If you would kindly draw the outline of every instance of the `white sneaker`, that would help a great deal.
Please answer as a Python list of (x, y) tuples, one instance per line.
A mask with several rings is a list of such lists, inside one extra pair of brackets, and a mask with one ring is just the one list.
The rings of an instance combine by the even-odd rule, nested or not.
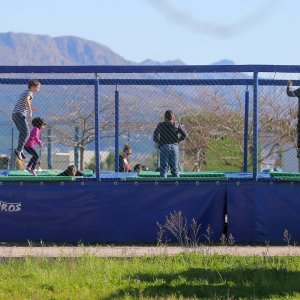
[(23, 158), (21, 154), (22, 153), (17, 150), (14, 151), (14, 152), (17, 157), (19, 160), (23, 160)]

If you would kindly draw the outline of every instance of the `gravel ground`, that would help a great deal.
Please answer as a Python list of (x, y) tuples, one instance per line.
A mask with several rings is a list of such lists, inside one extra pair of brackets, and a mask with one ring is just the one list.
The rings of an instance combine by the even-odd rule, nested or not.
[(196, 252), (205, 255), (222, 254), (226, 255), (249, 256), (257, 255), (260, 256), (300, 256), (300, 246), (201, 246), (195, 249), (189, 248), (179, 247), (159, 246), (161, 247), (153, 246), (149, 247), (145, 246), (94, 246), (96, 247), (84, 246), (68, 247), (64, 246), (46, 247), (48, 246), (35, 247), (29, 246), (25, 247), (19, 246), (0, 246), (0, 257), (8, 258), (29, 256), (40, 257), (78, 257), (84, 255), (91, 255), (101, 257), (126, 257), (160, 255), (160, 254), (173, 255), (181, 253)]

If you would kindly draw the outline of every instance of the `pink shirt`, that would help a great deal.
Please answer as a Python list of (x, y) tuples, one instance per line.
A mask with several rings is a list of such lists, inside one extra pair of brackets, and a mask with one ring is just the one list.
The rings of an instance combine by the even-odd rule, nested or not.
[(125, 171), (126, 172), (130, 172), (131, 170), (130, 164), (129, 163), (125, 163), (124, 161)]
[(40, 129), (36, 127), (35, 127), (31, 130), (30, 135), (25, 145), (27, 147), (34, 148), (34, 147), (36, 143), (40, 145), (42, 148), (42, 143), (40, 139)]

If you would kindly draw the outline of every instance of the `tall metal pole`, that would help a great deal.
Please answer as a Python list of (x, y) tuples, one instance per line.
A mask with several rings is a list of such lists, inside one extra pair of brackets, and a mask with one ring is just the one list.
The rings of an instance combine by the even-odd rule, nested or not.
[(115, 93), (115, 172), (118, 172), (119, 170), (119, 91), (116, 90)]
[(15, 159), (14, 152), (14, 128), (12, 125), (11, 132), (11, 152), (10, 167), (11, 170), (14, 169), (15, 162), (13, 161), (15, 161), (14, 157)]
[(245, 94), (245, 111), (244, 130), (244, 159), (243, 168), (243, 172), (247, 172), (248, 170), (248, 132), (249, 114), (249, 96), (248, 85)]
[(95, 98), (95, 161), (96, 165), (95, 169), (96, 173), (96, 180), (99, 181), (100, 181), (100, 122), (99, 109), (100, 105), (99, 94), (99, 85), (98, 80), (97, 73), (95, 73), (94, 96)]
[(79, 163), (79, 157), (78, 148), (77, 144), (78, 146), (79, 136), (79, 127), (77, 126), (75, 126), (75, 130), (74, 137), (76, 145), (74, 148), (74, 163), (77, 169), (78, 169)]
[(52, 134), (51, 128), (50, 127), (47, 131), (48, 138), (47, 153), (47, 159), (48, 169), (52, 169), (53, 168), (52, 163)]
[(253, 77), (253, 180), (257, 181), (258, 177), (258, 72), (254, 72)]

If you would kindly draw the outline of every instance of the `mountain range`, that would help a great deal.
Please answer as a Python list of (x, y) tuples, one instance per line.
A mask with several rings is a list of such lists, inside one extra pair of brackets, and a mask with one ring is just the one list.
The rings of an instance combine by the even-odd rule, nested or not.
[[(127, 60), (106, 46), (96, 42), (73, 36), (51, 37), (47, 35), (38, 35), (32, 34), (7, 32), (9, 33), (0, 33), (0, 65), (6, 66), (9, 65), (13, 66), (18, 65), (105, 65), (184, 65), (185, 63), (179, 59), (162, 62), (155, 61), (151, 59), (146, 59), (141, 62), (135, 62)], [(225, 59), (212, 64), (224, 65), (235, 64), (233, 61)]]

